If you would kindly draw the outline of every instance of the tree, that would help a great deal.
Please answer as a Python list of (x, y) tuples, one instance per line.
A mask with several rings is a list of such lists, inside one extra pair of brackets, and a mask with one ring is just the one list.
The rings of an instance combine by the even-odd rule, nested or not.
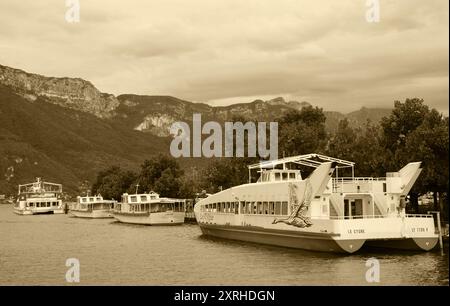
[(359, 129), (357, 138), (356, 138), (352, 156), (353, 160), (356, 164), (355, 175), (360, 176), (369, 176), (381, 177), (385, 176), (386, 172), (391, 170), (387, 166), (386, 161), (391, 159), (390, 154), (383, 148), (381, 143), (382, 133), (381, 129), (378, 125), (374, 125), (368, 120), (363, 129)]
[(107, 169), (103, 171), (100, 171), (91, 189), (93, 194), (100, 194), (106, 199), (111, 199), (120, 200), (123, 193), (127, 192), (127, 191), (136, 179), (136, 174), (131, 171), (123, 171), (120, 167), (116, 166), (112, 166)]
[(224, 189), (243, 184), (248, 182), (248, 165), (260, 161), (256, 158), (236, 158), (225, 158), (213, 160), (202, 172), (202, 181), (201, 186), (206, 190), (212, 192), (216, 192), (220, 190), (220, 187)]
[(327, 134), (325, 128), (325, 122), (326, 118), (321, 108), (309, 106), (299, 111), (290, 112), (278, 119), (279, 125), (279, 150), (284, 156), (288, 156), (313, 153), (323, 150), (327, 141)]
[(141, 191), (154, 191), (165, 197), (178, 197), (181, 185), (180, 178), (183, 173), (177, 161), (173, 157), (161, 154), (148, 160), (145, 160), (141, 167), (141, 171), (137, 181), (139, 183)]
[(331, 138), (328, 144), (327, 150), (327, 154), (342, 159), (353, 161), (355, 152), (355, 145), (358, 135), (358, 131), (349, 126), (349, 121), (345, 118), (339, 122), (337, 130), (335, 134)]
[(435, 208), (438, 208), (437, 203), (437, 196), (439, 192), (443, 193), (440, 198), (447, 198), (446, 193), (448, 189), (448, 128), (449, 126), (448, 117), (444, 117), (434, 109), (431, 110), (424, 104), (422, 99), (414, 98), (412, 99), (406, 99), (404, 103), (396, 101), (394, 105), (394, 109), (389, 117), (383, 118), (381, 125), (383, 130), (382, 144), (387, 154), (392, 157), (388, 159), (390, 168), (400, 168), (409, 162), (422, 161), (422, 166), (423, 170), (412, 190), (410, 193), (412, 205), (415, 211), (418, 212), (418, 196), (433, 190)]
[(390, 116), (382, 118), (381, 124), (383, 131), (383, 146), (393, 152), (404, 147), (406, 141), (406, 137), (420, 125), (429, 111), (428, 106), (424, 105), (424, 99), (413, 98), (411, 99), (406, 99), (404, 103), (397, 101), (394, 102), (394, 108)]
[(331, 137), (326, 150), (327, 154), (334, 157), (351, 161), (355, 163), (355, 176), (384, 176), (387, 170), (385, 166), (385, 160), (388, 159), (384, 149), (381, 147), (381, 130), (378, 125), (374, 125), (368, 120), (366, 123), (364, 128), (352, 128), (347, 119), (343, 119), (339, 123), (336, 133)]
[(433, 108), (425, 117), (420, 125), (413, 131), (408, 136), (405, 142), (404, 149), (398, 153), (398, 159), (405, 161), (422, 161), (423, 170), (415, 187), (415, 191), (422, 193), (432, 191), (434, 196), (434, 210), (442, 210), (446, 218), (448, 217), (448, 210), (438, 206), (438, 197), (442, 205), (444, 204), (442, 200), (445, 197), (449, 187), (449, 162), (448, 158), (449, 150), (449, 135), (448, 131), (449, 125), (448, 117), (445, 118)]

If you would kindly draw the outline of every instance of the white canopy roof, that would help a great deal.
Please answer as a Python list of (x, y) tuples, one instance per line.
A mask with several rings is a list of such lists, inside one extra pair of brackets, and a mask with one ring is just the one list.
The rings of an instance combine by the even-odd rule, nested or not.
[(317, 168), (322, 164), (326, 162), (336, 162), (336, 168), (343, 168), (354, 167), (355, 163), (348, 161), (327, 156), (314, 153), (311, 154), (294, 156), (280, 159), (260, 162), (261, 163), (250, 165), (248, 166), (249, 170), (254, 169), (273, 168), (278, 165), (284, 165), (288, 163), (294, 163), (311, 167)]

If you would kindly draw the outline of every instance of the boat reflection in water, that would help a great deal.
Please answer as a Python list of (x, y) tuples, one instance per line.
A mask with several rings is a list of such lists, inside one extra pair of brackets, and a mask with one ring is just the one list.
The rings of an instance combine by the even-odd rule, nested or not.
[[(257, 182), (240, 185), (217, 193), (199, 201), (194, 208), (197, 221), (201, 228), (203, 234), (223, 238), (318, 251), (342, 252), (353, 253), (360, 249), (364, 244), (382, 247), (428, 251), (435, 247), (439, 237), (435, 230), (433, 215), (411, 215), (405, 213), (405, 203), (406, 197), (421, 171), (420, 162), (410, 163), (397, 172), (388, 172), (384, 178), (354, 177), (354, 163), (318, 154), (308, 154), (264, 162), (249, 166), (249, 178), (253, 169), (259, 169), (259, 178)], [(301, 165), (315, 168), (307, 178), (302, 178), (302, 173), (297, 169)], [(340, 168), (351, 168), (352, 176), (347, 178), (337, 177)], [(336, 172), (336, 178), (331, 177)]]

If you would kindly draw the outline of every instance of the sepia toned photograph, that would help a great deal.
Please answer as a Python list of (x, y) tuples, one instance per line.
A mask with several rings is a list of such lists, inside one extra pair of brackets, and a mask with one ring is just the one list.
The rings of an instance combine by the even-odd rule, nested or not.
[(25, 1), (1, 0), (0, 5), (0, 286), (162, 286), (173, 292), (161, 294), (166, 301), (209, 303), (228, 301), (280, 302), (286, 298), (276, 287), (311, 286), (449, 286), (449, 2), (445, 0), (183, 0), (53, 0)]

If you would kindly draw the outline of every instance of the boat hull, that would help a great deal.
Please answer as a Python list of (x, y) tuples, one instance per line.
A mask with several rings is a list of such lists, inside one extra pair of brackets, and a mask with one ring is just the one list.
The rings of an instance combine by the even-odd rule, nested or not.
[(254, 227), (240, 226), (232, 226), (210, 225), (202, 224), (200, 227), (204, 235), (227, 239), (277, 246), (315, 251), (343, 253), (353, 253), (359, 250), (364, 245), (365, 239), (352, 239), (336, 240), (333, 234), (304, 232), (298, 231), (284, 231)]
[(113, 217), (118, 221), (124, 223), (132, 224), (149, 225), (179, 225), (184, 223), (185, 212), (167, 212), (144, 214), (122, 213), (114, 212)]
[(312, 226), (305, 228), (300, 228), (284, 224), (273, 224), (271, 216), (244, 216), (220, 214), (209, 214), (201, 213), (197, 215), (197, 219), (204, 235), (228, 239), (316, 251), (354, 253), (365, 245), (390, 249), (425, 251), (432, 250), (437, 244), (438, 236), (434, 231), (433, 218), (416, 217), (400, 218), (379, 218), (336, 220), (328, 220), (312, 219)]
[(60, 208), (54, 209), (56, 208), (40, 209), (28, 209), (26, 210), (13, 208), (13, 212), (19, 215), (29, 215), (48, 214), (64, 214), (64, 209), (62, 208), (58, 209)]
[(82, 218), (90, 218), (94, 219), (109, 218), (114, 218), (113, 213), (109, 210), (96, 210), (88, 211), (74, 210), (70, 210), (69, 213), (70, 214), (75, 217)]

